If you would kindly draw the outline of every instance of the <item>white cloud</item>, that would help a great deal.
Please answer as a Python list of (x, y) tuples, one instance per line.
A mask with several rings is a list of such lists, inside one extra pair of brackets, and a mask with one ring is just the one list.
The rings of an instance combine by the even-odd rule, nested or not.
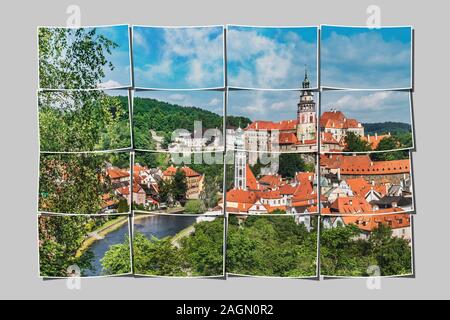
[(97, 84), (98, 88), (112, 88), (119, 87), (123, 86), (118, 82), (113, 80), (108, 80), (108, 81)]
[(322, 96), (322, 111), (327, 111), (333, 108), (342, 111), (348, 118), (355, 118), (364, 122), (374, 122), (393, 121), (410, 122), (411, 111), (410, 109), (409, 92), (379, 91), (381, 92), (362, 92), (352, 92), (348, 93), (334, 92), (325, 92)]
[(332, 32), (329, 38), (323, 41), (322, 48), (322, 85), (350, 88), (386, 88), (409, 87), (410, 73), (411, 47), (409, 43), (405, 43), (398, 41), (385, 41), (380, 34), (370, 32), (357, 34), (350, 36), (342, 35)]
[[(308, 43), (302, 39), (299, 35), (291, 31), (286, 32), (281, 34), (279, 38), (272, 38), (259, 34), (254, 30), (236, 30), (230, 29), (228, 36), (228, 60), (235, 65), (229, 69), (230, 85), (242, 87), (273, 88), (295, 88), (300, 86), (303, 79), (304, 70), (304, 66), (308, 65), (310, 70), (316, 68), (316, 44)], [(316, 78), (312, 74), (309, 78)]]
[(216, 98), (212, 98), (207, 104), (207, 105), (212, 106), (216, 106), (220, 105), (222, 101), (220, 99)]
[(184, 94), (174, 93), (176, 94), (172, 94), (168, 96), (168, 99), (174, 101), (182, 101), (186, 99), (186, 96)]
[[(164, 42), (158, 49), (160, 52), (160, 59), (151, 64), (149, 64), (142, 70), (138, 70), (142, 77), (152, 81), (156, 81), (161, 77), (167, 79), (176, 74), (176, 81), (187, 82), (190, 86), (201, 87), (209, 87), (211, 83), (221, 83), (223, 75), (223, 36), (221, 33), (216, 37), (217, 28), (166, 28), (164, 31)], [(187, 69), (185, 75), (181, 70)], [(180, 59), (185, 61), (180, 62)]]

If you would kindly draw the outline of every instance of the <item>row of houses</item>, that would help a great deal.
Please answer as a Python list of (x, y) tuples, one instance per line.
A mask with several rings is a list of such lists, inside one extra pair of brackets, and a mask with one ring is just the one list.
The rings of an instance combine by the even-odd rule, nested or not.
[(368, 155), (337, 155), (329, 154), (320, 156), (321, 188), (321, 202), (324, 208), (329, 209), (331, 213), (340, 214), (359, 214), (409, 211), (413, 210), (413, 198), (409, 159), (386, 161), (372, 161)]
[[(116, 212), (120, 199), (126, 200), (129, 207), (131, 204), (131, 198), (136, 205), (144, 206), (149, 209), (158, 209), (167, 204), (160, 202), (159, 191), (159, 185), (161, 181), (167, 181), (172, 179), (178, 169), (174, 166), (170, 166), (163, 171), (159, 168), (150, 168), (136, 164), (133, 168), (133, 180), (131, 177), (131, 170), (109, 166), (105, 172), (111, 183), (113, 192), (102, 195), (103, 202), (102, 211), (108, 213)], [(184, 174), (186, 178), (187, 189), (186, 194), (186, 199), (198, 199), (203, 188), (204, 175), (201, 174), (186, 166), (183, 166), (179, 168)], [(129, 185), (132, 179), (132, 188)]]

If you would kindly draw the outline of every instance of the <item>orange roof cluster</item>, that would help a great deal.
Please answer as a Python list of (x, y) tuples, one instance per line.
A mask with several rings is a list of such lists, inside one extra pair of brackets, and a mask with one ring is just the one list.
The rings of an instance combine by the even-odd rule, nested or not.
[(371, 136), (369, 135), (362, 137), (362, 140), (368, 142), (373, 150), (375, 150), (378, 146), (380, 142), (382, 139), (391, 137), (390, 132), (389, 134), (383, 135), (377, 135)]
[(353, 156), (335, 155), (320, 155), (320, 166), (332, 169), (340, 169), (341, 174), (368, 175), (410, 173), (410, 163), (409, 159), (385, 161), (372, 161), (368, 155), (357, 155)]
[(331, 132), (322, 132), (321, 135), (321, 142), (325, 144), (340, 144), (340, 142), (336, 140)]
[(381, 195), (383, 195), (387, 194), (387, 186), (383, 185), (373, 185), (363, 178), (356, 178), (352, 179), (347, 179), (346, 181), (354, 193), (355, 195), (363, 197), (371, 190), (375, 190), (377, 192)]
[(281, 176), (277, 174), (278, 175), (266, 175), (259, 179), (259, 183), (264, 185), (271, 189), (277, 188), (279, 186), (283, 184), (282, 178)]
[(129, 177), (130, 176), (129, 171), (118, 168), (113, 167), (107, 169), (107, 175), (112, 179), (117, 179)]
[(248, 189), (253, 190), (260, 190), (261, 188), (261, 187), (258, 182), (251, 169), (250, 168), (249, 164), (247, 164), (246, 167), (246, 184)]
[[(184, 173), (186, 177), (194, 177), (199, 176), (201, 175), (191, 168), (186, 166), (184, 166), (180, 168)], [(176, 174), (177, 168), (172, 165), (166, 169), (163, 173), (164, 176), (173, 176)]]
[[(117, 192), (122, 195), (126, 196), (130, 194), (130, 190), (129, 186), (126, 186), (116, 189)], [(143, 191), (145, 192), (141, 186), (138, 183), (134, 182), (133, 185), (133, 193), (138, 193)]]
[(332, 212), (337, 212), (342, 214), (347, 213), (367, 213), (372, 212), (372, 208), (370, 204), (362, 197), (356, 196), (351, 197), (339, 197), (331, 204), (330, 208)]
[(411, 220), (409, 214), (386, 214), (382, 215), (378, 215), (364, 216), (359, 215), (353, 216), (347, 216), (341, 217), (346, 225), (355, 225), (362, 230), (366, 231), (371, 232), (377, 228), (382, 224), (388, 226), (392, 229), (406, 228), (411, 226)]
[(299, 142), (296, 135), (294, 133), (290, 132), (283, 132), (279, 134), (278, 144), (279, 143), (280, 145), (291, 144), (296, 144)]
[(282, 121), (277, 122), (269, 121), (255, 121), (248, 125), (245, 129), (246, 130), (266, 130), (268, 131), (277, 130), (281, 131), (296, 130), (296, 129), (298, 122), (297, 120), (284, 120)]
[(344, 114), (340, 111), (335, 110), (331, 111), (324, 112), (320, 118), (320, 126), (323, 128), (343, 129), (358, 128), (362, 128), (362, 124), (358, 121), (354, 119), (347, 119)]

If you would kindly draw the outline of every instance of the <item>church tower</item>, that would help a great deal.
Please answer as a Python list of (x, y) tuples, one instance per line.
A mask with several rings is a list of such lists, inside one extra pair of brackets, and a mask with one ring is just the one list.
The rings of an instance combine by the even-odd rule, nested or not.
[(305, 67), (305, 77), (302, 84), (302, 91), (300, 96), (300, 100), (298, 104), (297, 117), (297, 138), (299, 141), (306, 140), (310, 140), (315, 139), (316, 127), (316, 111), (313, 92), (309, 90), (310, 86), (310, 82), (308, 77), (307, 71)]
[(246, 152), (244, 148), (244, 134), (243, 130), (239, 127), (236, 131), (235, 136), (235, 156), (234, 163), (235, 167), (234, 182), (234, 188), (238, 189), (247, 190), (246, 181)]

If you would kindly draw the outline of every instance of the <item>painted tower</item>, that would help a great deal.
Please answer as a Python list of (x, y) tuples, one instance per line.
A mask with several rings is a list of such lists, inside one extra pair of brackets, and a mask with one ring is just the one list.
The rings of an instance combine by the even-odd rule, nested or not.
[(310, 82), (308, 78), (307, 70), (305, 68), (305, 76), (304, 80), (302, 84), (302, 91), (300, 96), (300, 100), (298, 104), (297, 117), (298, 124), (297, 125), (297, 137), (299, 141), (306, 140), (310, 140), (315, 139), (316, 127), (316, 111), (313, 92), (309, 90), (310, 86)]
[(235, 167), (234, 184), (235, 189), (240, 189), (245, 190), (247, 189), (246, 182), (246, 154), (244, 146), (244, 132), (240, 127), (236, 130), (235, 137), (235, 159), (234, 163)]

